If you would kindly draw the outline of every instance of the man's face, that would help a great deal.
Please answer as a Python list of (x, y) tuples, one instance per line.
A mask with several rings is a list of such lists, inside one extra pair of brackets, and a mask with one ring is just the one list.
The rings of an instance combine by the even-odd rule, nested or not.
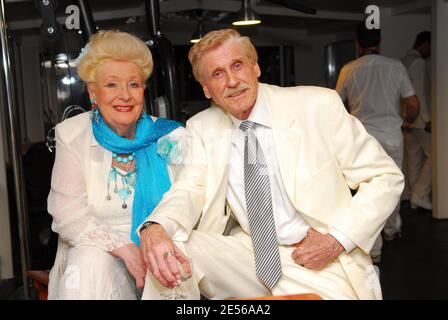
[(213, 99), (215, 103), (219, 105), (235, 117), (241, 120), (247, 119), (256, 101), (258, 90), (258, 78), (261, 73), (260, 69), (257, 63), (251, 61), (243, 51), (240, 44), (236, 41), (230, 40), (218, 47), (207, 52), (202, 56), (201, 65), (201, 83), (205, 96)]

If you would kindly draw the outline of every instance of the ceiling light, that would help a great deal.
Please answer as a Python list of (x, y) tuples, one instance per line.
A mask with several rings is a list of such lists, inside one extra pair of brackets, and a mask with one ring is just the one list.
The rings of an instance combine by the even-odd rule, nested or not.
[(242, 0), (242, 4), (241, 9), (238, 14), (236, 20), (232, 24), (237, 26), (248, 25), (252, 25), (261, 23), (261, 21), (258, 16), (257, 14), (250, 6), (249, 0)]
[(204, 36), (203, 31), (202, 25), (202, 21), (198, 21), (197, 28), (195, 32), (194, 32), (190, 41), (191, 43), (195, 43), (199, 42), (202, 37)]
[(76, 81), (76, 80), (73, 76), (71, 77), (66, 76), (62, 78), (61, 82), (66, 85), (74, 84)]

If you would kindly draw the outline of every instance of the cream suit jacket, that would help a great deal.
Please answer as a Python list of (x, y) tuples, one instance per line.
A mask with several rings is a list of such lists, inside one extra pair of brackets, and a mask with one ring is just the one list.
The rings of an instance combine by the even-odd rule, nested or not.
[[(343, 233), (358, 246), (349, 253), (344, 252), (338, 257), (359, 299), (376, 299), (381, 297), (381, 289), (371, 283), (373, 267), (368, 253), (390, 214), (398, 202), (404, 185), (402, 173), (376, 140), (367, 133), (359, 121), (347, 113), (336, 91), (317, 87), (296, 87), (284, 88), (260, 83), (259, 90), (263, 92), (270, 115), (281, 175), (288, 196), (295, 207), (311, 227), (325, 233), (333, 227)], [(230, 216), (226, 201), (229, 167), (228, 163), (233, 127), (229, 115), (217, 106), (213, 106), (193, 117), (186, 123), (189, 136), (189, 155), (179, 178), (152, 214), (152, 219), (161, 216), (174, 220), (189, 234), (194, 228), (207, 233), (223, 234)], [(357, 190), (356, 196), (352, 196), (351, 189)]]

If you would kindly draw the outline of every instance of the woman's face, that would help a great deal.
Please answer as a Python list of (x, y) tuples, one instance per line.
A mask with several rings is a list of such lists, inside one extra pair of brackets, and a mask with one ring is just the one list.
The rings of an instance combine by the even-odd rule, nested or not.
[(127, 61), (110, 60), (104, 63), (98, 70), (96, 82), (87, 84), (90, 98), (95, 100), (105, 121), (115, 132), (121, 136), (133, 139), (135, 132), (135, 126), (142, 112), (144, 103), (144, 83), (141, 77), (139, 68), (135, 63)]

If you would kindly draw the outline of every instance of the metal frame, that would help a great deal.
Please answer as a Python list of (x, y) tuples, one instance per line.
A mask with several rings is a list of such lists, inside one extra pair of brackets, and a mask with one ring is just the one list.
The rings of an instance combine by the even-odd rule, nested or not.
[(24, 180), (20, 141), (19, 122), (17, 118), (17, 110), (18, 106), (15, 100), (15, 94), (14, 80), (11, 68), (11, 60), (8, 40), (8, 36), (5, 17), (4, 0), (0, 0), (0, 34), (3, 68), (3, 77), (6, 93), (6, 98), (8, 114), (7, 120), (10, 133), (11, 147), (11, 159), (14, 179), (15, 197), (17, 209), (19, 238), (23, 287), (24, 289), (24, 295), (26, 299), (30, 299), (30, 288), (27, 276), (27, 272), (30, 265), (29, 237), (28, 224), (28, 217), (26, 201), (26, 196), (24, 192)]
[[(167, 118), (168, 118), (180, 121), (180, 110), (179, 87), (175, 64), (174, 50), (172, 45), (168, 38), (160, 32), (160, 8), (158, 0), (145, 0), (145, 5), (150, 37), (148, 45), (151, 49), (156, 50), (158, 54), (153, 54), (154, 66), (161, 66), (163, 77), (163, 87), (168, 103)], [(150, 105), (152, 113), (158, 116), (157, 110), (154, 110), (154, 99), (158, 97), (160, 93), (157, 89), (160, 86), (157, 86), (157, 72), (153, 72), (153, 76), (148, 80), (152, 82), (152, 90), (148, 90), (149, 99), (148, 104)]]

